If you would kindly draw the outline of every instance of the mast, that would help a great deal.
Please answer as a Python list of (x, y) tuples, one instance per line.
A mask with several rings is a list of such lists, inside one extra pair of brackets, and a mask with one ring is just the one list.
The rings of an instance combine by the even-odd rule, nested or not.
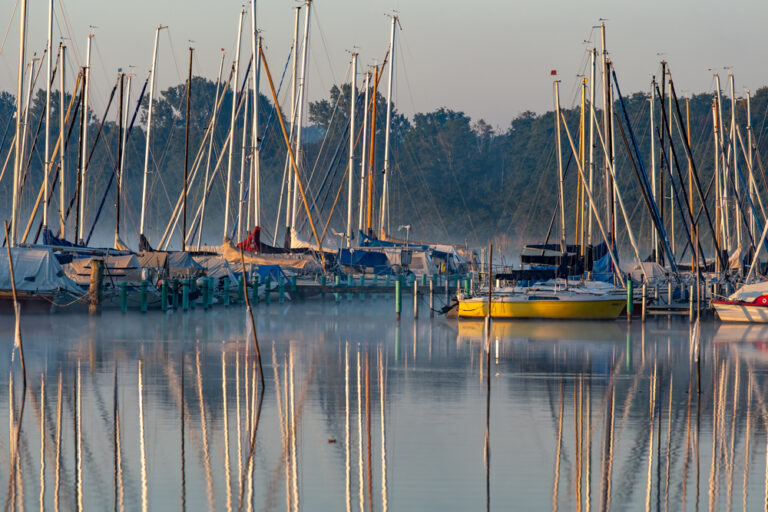
[[(674, 197), (675, 199), (674, 183), (671, 177), (672, 175), (672, 161), (668, 162), (670, 174), (669, 187), (669, 209), (671, 248), (672, 253), (675, 254), (675, 218)], [(669, 134), (667, 145), (667, 155), (671, 155), (672, 137), (672, 105), (671, 82), (671, 73), (669, 69), (667, 71), (670, 84), (670, 93), (667, 100), (668, 106), (668, 113), (667, 117), (668, 121), (668, 125), (667, 130)], [(665, 108), (662, 104), (660, 108)]]
[(48, 208), (49, 186), (49, 176), (51, 167), (50, 154), (50, 131), (51, 117), (50, 113), (51, 99), (52, 52), (52, 34), (53, 12), (53, 0), (49, 0), (48, 15), (48, 34), (46, 46), (47, 60), (46, 100), (45, 113), (45, 142), (44, 165), (44, 190), (43, 213), (43, 230), (47, 229), (48, 225)]
[[(76, 182), (76, 196), (79, 203), (82, 187), (82, 180), (83, 176), (81, 172), (84, 158), (83, 144), (78, 144), (78, 170)], [(85, 117), (84, 102), (80, 101), (80, 131), (79, 136), (82, 141), (83, 133), (85, 126)], [(80, 225), (81, 221), (80, 214), (80, 209), (76, 206), (75, 211), (76, 209), (75, 231), (73, 236), (76, 237), (80, 231)], [(80, 71), (82, 79), (80, 95), (83, 97), (86, 85), (85, 72), (84, 66)]]
[[(294, 131), (296, 120), (296, 90), (298, 70), (298, 45), (299, 17), (301, 6), (297, 6), (295, 9), (292, 54), (291, 104), (290, 131), (289, 136), (291, 140), (295, 145), (294, 135)], [(290, 248), (290, 236), (292, 213), (292, 202), (294, 183), (294, 174), (288, 170), (289, 164), (289, 157), (287, 154), (285, 164), (285, 170), (287, 174), (286, 215), (285, 223), (286, 229), (285, 234), (284, 247)], [(298, 147), (294, 146), (294, 154), (298, 156)]]
[(200, 218), (200, 223), (197, 234), (197, 250), (200, 250), (201, 240), (203, 229), (205, 215), (206, 197), (206, 192), (208, 185), (211, 160), (216, 126), (216, 115), (218, 110), (219, 94), (223, 69), (224, 61), (226, 53), (222, 47), (220, 64), (218, 76), (216, 84), (216, 90), (214, 106), (212, 114), (211, 127), (211, 134), (209, 144), (204, 182), (203, 183), (203, 194)]
[(23, 129), (22, 108), (22, 99), (24, 90), (23, 81), (23, 74), (25, 66), (26, 26), (27, 16), (26, 12), (27, 6), (27, 0), (20, 0), (20, 35), (16, 103), (16, 131), (14, 161), (13, 189), (12, 198), (12, 214), (11, 239), (7, 242), (12, 246), (16, 246), (18, 217), (19, 185), (22, 161), (22, 146), (21, 142)]
[(260, 144), (258, 135), (259, 133), (259, 106), (260, 100), (259, 95), (260, 83), (261, 61), (258, 57), (262, 42), (261, 37), (258, 33), (256, 21), (256, 5), (255, 0), (251, 0), (252, 4), (252, 25), (254, 38), (256, 39), (256, 45), (253, 49), (255, 70), (253, 76), (253, 94), (252, 111), (253, 115), (252, 128), (252, 141), (251, 145), (253, 149), (252, 162), (252, 167), (253, 185), (251, 189), (253, 210), (253, 226), (260, 226)]
[(611, 109), (609, 70), (609, 62), (607, 57), (605, 21), (601, 21), (602, 64), (603, 108), (603, 132), (606, 138), (606, 147), (608, 154), (605, 155), (604, 169), (605, 185), (606, 217), (609, 222), (610, 242), (612, 243), (614, 238), (613, 219), (613, 182), (609, 171), (609, 167), (613, 161), (613, 142), (610, 113)]
[[(736, 149), (736, 133), (735, 110), (736, 106), (735, 99), (734, 75), (729, 73), (731, 112), (730, 142), (729, 146), (733, 161), (733, 180), (735, 192), (736, 210), (736, 228), (737, 246), (740, 250), (742, 246), (742, 220), (741, 211), (742, 207), (739, 194), (738, 159), (738, 153)], [(739, 269), (744, 267), (740, 264)], [(739, 259), (743, 259), (742, 255)]]
[[(586, 169), (586, 150), (585, 146), (586, 142), (586, 128), (585, 124), (586, 108), (586, 93), (587, 79), (582, 77), (581, 86), (581, 96), (579, 126), (579, 161), (582, 169)], [(579, 247), (579, 255), (582, 259), (585, 253), (584, 250), (584, 235), (585, 229), (584, 212), (585, 200), (583, 191), (585, 184), (581, 179), (581, 175), (579, 175), (577, 181), (577, 226), (576, 235)]]
[(145, 234), (146, 195), (147, 189), (147, 182), (149, 170), (149, 160), (152, 120), (153, 104), (157, 57), (158, 49), (159, 34), (160, 30), (164, 28), (161, 24), (156, 29), (153, 53), (152, 65), (150, 73), (150, 88), (148, 100), (148, 109), (146, 135), (145, 153), (143, 179), (142, 186), (142, 195), (139, 232), (141, 239), (146, 239)]
[(245, 224), (243, 220), (244, 189), (245, 183), (245, 168), (247, 136), (247, 129), (249, 120), (248, 113), (250, 94), (244, 93), (243, 98), (244, 103), (243, 108), (242, 138), (241, 142), (240, 167), (240, 177), (238, 187), (237, 206), (238, 204), (237, 213), (236, 236), (236, 240), (243, 240), (243, 228)]
[[(666, 60), (661, 60), (661, 84), (659, 102), (659, 108), (660, 110), (658, 123), (660, 127), (659, 161), (660, 169), (659, 175), (658, 202), (659, 212), (662, 225), (664, 225), (665, 214), (664, 199), (664, 187), (665, 169), (667, 165), (664, 155), (665, 148), (666, 132), (663, 128), (663, 109), (665, 108), (666, 86)], [(657, 253), (659, 259), (658, 263), (664, 265), (663, 252), (660, 247)]]
[(187, 228), (187, 201), (188, 189), (189, 167), (189, 140), (190, 124), (191, 102), (193, 49), (190, 45), (189, 50), (189, 60), (186, 99), (185, 137), (184, 164), (183, 195), (182, 229), (181, 244), (182, 253), (186, 251)]
[[(296, 153), (298, 160), (299, 167), (301, 170), (302, 154), (301, 143), (302, 127), (303, 109), (305, 97), (307, 73), (307, 61), (309, 37), (310, 12), (311, 0), (306, 0), (306, 8), (304, 26), (304, 36), (302, 52), (301, 73), (301, 78), (299, 84), (297, 113), (295, 121), (296, 123)], [(298, 202), (298, 184), (295, 184), (291, 201), (291, 229), (295, 228)], [(296, 179), (300, 179), (297, 174)]]
[[(596, 121), (596, 115), (594, 106), (595, 98), (596, 54), (596, 50), (594, 47), (590, 53), (591, 66), (590, 77), (590, 117), (589, 140), (589, 189), (591, 194), (593, 185), (594, 169), (594, 150), (595, 146), (594, 135), (594, 128)], [(591, 251), (592, 241), (592, 237), (593, 215), (592, 210), (588, 208), (588, 220), (587, 243)], [(590, 261), (592, 257), (590, 253)]]
[(124, 140), (123, 136), (124, 132), (123, 103), (124, 105), (124, 82), (125, 74), (120, 71), (120, 86), (118, 110), (118, 142), (117, 157), (118, 161), (117, 168), (116, 200), (115, 207), (116, 215), (114, 239), (114, 247), (117, 248), (120, 234), (121, 194), (123, 178), (123, 160)]
[(65, 134), (65, 79), (66, 63), (65, 59), (66, 47), (63, 43), (60, 43), (60, 65), (59, 78), (60, 82), (59, 87), (59, 135), (60, 139), (59, 160), (59, 211), (60, 233), (62, 238), (66, 239), (65, 205), (65, 172), (66, 152), (67, 146)]
[(365, 72), (364, 92), (363, 127), (361, 150), (360, 181), (359, 207), (358, 214), (358, 232), (362, 232), (364, 227), (365, 196), (366, 174), (366, 155), (367, 141), (368, 119), (368, 111), (370, 80), (370, 71)]
[[(125, 102), (126, 108), (124, 108), (122, 121), (123, 125), (122, 136), (122, 152), (119, 167), (119, 179), (117, 184), (118, 192), (118, 203), (117, 208), (120, 209), (120, 201), (123, 196), (123, 178), (125, 175), (125, 153), (127, 150), (128, 136), (128, 120), (130, 108), (131, 89), (131, 85), (133, 73), (128, 73), (127, 89), (125, 95)], [(117, 232), (118, 237), (117, 242), (119, 238), (120, 221), (118, 220), (116, 233)], [(122, 81), (121, 83), (121, 95), (122, 93)]]
[[(749, 177), (749, 194), (752, 201), (756, 203), (756, 190), (754, 185), (753, 170), (753, 162), (751, 115), (750, 89), (745, 90), (746, 99), (747, 119), (747, 146), (748, 152), (747, 156)], [(752, 239), (756, 241), (755, 220), (752, 209), (750, 207), (750, 231), (752, 235)]]
[(391, 121), (391, 102), (393, 75), (395, 62), (394, 56), (395, 50), (395, 29), (398, 22), (398, 17), (396, 13), (391, 17), (391, 27), (390, 42), (388, 80), (386, 111), (385, 134), (384, 157), (382, 194), (381, 201), (380, 224), (380, 237), (385, 238), (389, 222), (388, 201), (389, 160)]
[(730, 192), (727, 179), (728, 169), (726, 162), (725, 147), (725, 138), (723, 129), (721, 89), (719, 75), (715, 73), (716, 91), (717, 117), (717, 128), (719, 140), (718, 147), (720, 162), (720, 166), (722, 195), (721, 206), (723, 211), (722, 218), (724, 230), (724, 235), (726, 240), (725, 245), (730, 255), (732, 251), (730, 225), (730, 214), (729, 210), (730, 204)]
[(239, 65), (241, 46), (242, 25), (245, 13), (244, 7), (240, 13), (238, 25), (238, 30), (235, 59), (233, 65), (232, 97), (231, 112), (230, 132), (228, 154), (228, 162), (225, 197), (225, 206), (223, 232), (223, 239), (227, 240), (229, 229), (229, 220), (230, 198), (233, 159), (235, 126), (237, 114), (236, 106), (237, 92), (237, 86), (239, 79)]
[[(723, 202), (720, 169), (719, 171), (720, 157), (718, 120), (718, 106), (716, 98), (713, 98), (712, 105), (713, 132), (714, 148), (714, 169), (716, 193), (717, 232), (721, 242), (719, 245), (722, 248), (728, 253), (728, 243), (725, 235), (723, 217)], [(719, 269), (724, 272), (727, 269)]]
[[(655, 143), (656, 139), (655, 124), (655, 115), (654, 111), (655, 103), (655, 96), (654, 91), (656, 87), (655, 75), (652, 79), (650, 98), (650, 127), (651, 159), (651, 177), (652, 195), (654, 202), (657, 202), (657, 187), (656, 183), (657, 179), (656, 158)], [(651, 234), (653, 258), (656, 263), (660, 262), (659, 242), (656, 230), (652, 222), (651, 227)]]
[(561, 230), (561, 240), (560, 242), (562, 257), (567, 260), (566, 230), (565, 223), (565, 212), (564, 187), (562, 161), (560, 115), (559, 80), (554, 80), (554, 94), (556, 125), (556, 145), (558, 173), (559, 193), (560, 226)]
[(85, 209), (87, 185), (86, 175), (88, 162), (88, 147), (87, 143), (88, 137), (88, 123), (90, 78), (91, 52), (92, 40), (94, 36), (92, 31), (88, 36), (87, 42), (86, 65), (84, 72), (84, 80), (85, 86), (83, 99), (84, 111), (84, 127), (81, 141), (83, 157), (81, 164), (81, 179), (79, 199), (79, 214), (80, 220), (77, 238), (80, 243), (84, 243), (85, 215)]
[(350, 112), (349, 135), (349, 152), (348, 175), (348, 194), (347, 217), (346, 235), (347, 247), (351, 247), (353, 234), (352, 229), (353, 202), (354, 188), (354, 162), (355, 140), (355, 106), (357, 95), (357, 52), (352, 51), (350, 91)]
[(379, 73), (378, 63), (374, 66), (374, 80), (372, 98), (370, 133), (370, 150), (368, 170), (367, 197), (367, 223), (366, 227), (368, 236), (373, 236), (372, 227), (372, 219), (373, 181), (374, 176), (373, 172), (375, 157), (375, 143), (376, 121), (377, 88)]

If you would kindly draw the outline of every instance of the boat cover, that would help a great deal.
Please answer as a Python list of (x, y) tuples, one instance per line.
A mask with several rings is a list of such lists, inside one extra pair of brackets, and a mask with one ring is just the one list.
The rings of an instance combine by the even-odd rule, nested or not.
[[(83, 290), (68, 277), (50, 249), (35, 249), (18, 247), (11, 249), (14, 269), (14, 279), (17, 290), (26, 292), (39, 293), (49, 293), (57, 291), (66, 291), (82, 295)], [(8, 260), (7, 256), (0, 259), (0, 290), (7, 291), (12, 290)]]
[(761, 281), (753, 284), (745, 285), (729, 296), (728, 299), (732, 301), (749, 301), (768, 293), (768, 281)]
[(75, 259), (63, 267), (66, 275), (76, 283), (82, 286), (86, 286), (90, 283), (91, 266), (93, 259), (99, 259), (104, 260), (104, 281), (138, 283), (142, 280), (141, 273), (142, 267), (136, 255), (127, 255), (117, 256), (107, 255), (103, 256), (82, 258)]
[(223, 257), (216, 255), (201, 255), (199, 256), (194, 256), (194, 259), (197, 264), (201, 266), (208, 276), (217, 279), (229, 278), (232, 283), (236, 280), (229, 263)]
[(348, 249), (339, 249), (339, 262), (342, 266), (351, 268), (354, 272), (368, 273), (376, 275), (383, 275), (392, 274), (387, 256), (384, 252), (376, 251)]

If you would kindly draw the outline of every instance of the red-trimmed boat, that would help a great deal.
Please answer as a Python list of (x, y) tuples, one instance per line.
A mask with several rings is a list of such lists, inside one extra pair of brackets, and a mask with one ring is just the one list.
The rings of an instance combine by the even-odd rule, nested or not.
[(768, 323), (768, 282), (762, 282), (749, 285), (745, 285), (725, 300), (713, 300), (712, 303), (720, 320), (724, 322), (763, 323)]

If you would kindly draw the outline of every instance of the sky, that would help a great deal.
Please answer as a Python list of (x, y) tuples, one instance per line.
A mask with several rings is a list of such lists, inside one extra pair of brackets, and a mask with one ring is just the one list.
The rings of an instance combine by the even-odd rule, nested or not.
[[(624, 93), (648, 89), (652, 75), (659, 73), (659, 60), (668, 60), (678, 92), (699, 93), (714, 89), (713, 73), (720, 73), (725, 87), (728, 73), (734, 73), (737, 94), (768, 84), (768, 67), (764, 66), (762, 51), (768, 40), (763, 24), (768, 17), (768, 1), (743, 0), (726, 3), (709, 0), (598, 0), (525, 2), (493, 0), (456, 1), (398, 0), (313, 0), (311, 12), (307, 97), (311, 100), (326, 97), (332, 84), (349, 81), (350, 50), (358, 48), (360, 72), (385, 56), (389, 43), (390, 19), (386, 16), (397, 10), (402, 28), (397, 30), (393, 99), (399, 110), (409, 116), (443, 107), (465, 112), (475, 120), (483, 119), (501, 131), (522, 111), (542, 112), (553, 108), (551, 69), (559, 70), (563, 105), (575, 105), (578, 75), (587, 72), (587, 48), (600, 45), (598, 24), (606, 18), (607, 45)], [(160, 24), (169, 26), (160, 36), (157, 79), (159, 89), (185, 81), (189, 44), (195, 48), (194, 74), (216, 79), (222, 47), (227, 53), (225, 70), (232, 66), (241, 2), (229, 0), (134, 0), (127, 2), (96, 0), (55, 0), (54, 44), (67, 37), (70, 88), (76, 65), (84, 65), (87, 34), (93, 29), (92, 84), (91, 96), (95, 112), (102, 111), (119, 68), (133, 70), (142, 82), (150, 69), (155, 28)], [(257, 3), (257, 22), (274, 79), (278, 80), (290, 51), (295, 8), (303, 3), (284, 0)], [(0, 90), (15, 92), (18, 61), (19, 0), (0, 1)], [(28, 58), (45, 48), (48, 1), (29, 0)], [(243, 63), (250, 54), (250, 12), (244, 22)], [(262, 82), (262, 92), (269, 95), (268, 85)]]

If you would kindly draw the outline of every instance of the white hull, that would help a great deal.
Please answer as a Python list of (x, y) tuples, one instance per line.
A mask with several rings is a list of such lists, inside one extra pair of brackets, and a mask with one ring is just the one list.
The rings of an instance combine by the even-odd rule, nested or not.
[(768, 323), (768, 307), (762, 306), (755, 306), (739, 304), (715, 303), (713, 304), (720, 320), (724, 322), (766, 323)]

